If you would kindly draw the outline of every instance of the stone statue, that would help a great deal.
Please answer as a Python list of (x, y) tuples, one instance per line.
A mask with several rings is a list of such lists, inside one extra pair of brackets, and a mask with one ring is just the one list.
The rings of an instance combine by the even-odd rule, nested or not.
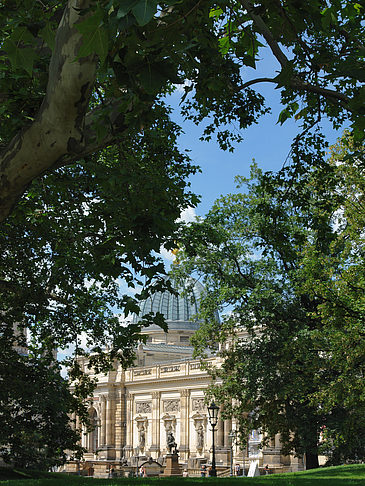
[(200, 425), (197, 429), (197, 449), (203, 449), (204, 443), (204, 429), (203, 425)]
[(139, 445), (140, 449), (143, 449), (145, 446), (145, 429), (143, 425), (142, 424), (139, 430)]
[(167, 447), (170, 454), (172, 453), (175, 454), (178, 452), (177, 449), (177, 445), (175, 441), (175, 439), (172, 432), (170, 431), (169, 430), (167, 437)]

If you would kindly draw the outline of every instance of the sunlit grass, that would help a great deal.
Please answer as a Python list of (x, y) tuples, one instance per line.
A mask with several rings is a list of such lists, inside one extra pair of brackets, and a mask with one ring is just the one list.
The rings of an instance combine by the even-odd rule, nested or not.
[(26, 479), (16, 479), (0, 480), (0, 485), (19, 486), (82, 486), (86, 485), (93, 486), (130, 486), (134, 485), (143, 486), (183, 486), (208, 484), (220, 486), (244, 486), (318, 486), (365, 486), (365, 464), (361, 465), (354, 465), (324, 468), (303, 472), (272, 475), (253, 478), (153, 478), (96, 479), (81, 477), (69, 476), (62, 474), (48, 474), (47, 477), (42, 477)]

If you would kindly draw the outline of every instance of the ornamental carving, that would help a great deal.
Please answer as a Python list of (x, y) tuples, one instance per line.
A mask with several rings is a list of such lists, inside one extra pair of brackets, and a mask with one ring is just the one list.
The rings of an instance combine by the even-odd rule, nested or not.
[(151, 402), (136, 402), (136, 413), (151, 413), (152, 411)]
[(190, 369), (193, 370), (200, 369), (201, 367), (200, 363), (191, 363), (190, 365)]
[(180, 371), (180, 365), (175, 365), (173, 366), (167, 366), (161, 367), (161, 373), (168, 373)]
[(195, 411), (204, 411), (206, 410), (206, 406), (204, 398), (193, 398), (192, 401), (192, 410)]
[(180, 409), (180, 401), (177, 399), (171, 399), (169, 400), (164, 400), (163, 403), (163, 407), (165, 412), (178, 412)]
[(133, 371), (134, 375), (135, 376), (150, 375), (152, 374), (152, 370), (150, 369), (143, 369), (141, 370), (135, 370)]
[(175, 434), (176, 424), (176, 420), (175, 416), (171, 415), (169, 415), (168, 412), (165, 416), (164, 414), (162, 418), (165, 428), (166, 436), (166, 444), (167, 442), (168, 433), (171, 432), (174, 434)]

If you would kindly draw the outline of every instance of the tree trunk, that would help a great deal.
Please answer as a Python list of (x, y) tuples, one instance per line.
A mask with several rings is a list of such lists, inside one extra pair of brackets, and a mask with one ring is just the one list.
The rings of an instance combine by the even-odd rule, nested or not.
[(318, 453), (308, 452), (305, 454), (306, 462), (306, 470), (318, 468), (319, 466)]

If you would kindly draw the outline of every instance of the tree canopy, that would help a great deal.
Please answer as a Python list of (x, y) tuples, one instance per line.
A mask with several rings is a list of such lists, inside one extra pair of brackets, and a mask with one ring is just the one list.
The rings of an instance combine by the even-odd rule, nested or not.
[[(229, 1), (85, 0), (56, 1), (12, 0), (0, 3), (0, 93), (2, 122), (0, 128), (0, 244), (2, 257), (0, 262), (1, 328), (3, 346), (10, 346), (20, 339), (12, 330), (28, 327), (38, 353), (75, 343), (80, 355), (79, 334), (86, 331), (95, 360), (90, 363), (105, 369), (117, 355), (126, 367), (133, 358), (133, 345), (139, 338), (140, 326), (123, 327), (113, 311), (138, 312), (138, 301), (163, 285), (164, 266), (157, 255), (162, 244), (171, 249), (178, 229), (177, 218), (181, 210), (196, 203), (196, 197), (187, 191), (187, 176), (196, 170), (176, 145), (180, 128), (171, 122), (167, 96), (179, 85), (185, 86), (181, 99), (182, 114), (202, 126), (202, 139), (209, 141), (215, 136), (221, 148), (231, 150), (242, 138), (242, 131), (270, 109), (257, 87), (268, 82), (280, 89), (283, 106), (279, 122), (294, 116), (301, 125), (291, 153), (297, 175), (323, 160), (326, 141), (317, 129), (322, 117), (328, 117), (336, 129), (343, 122), (350, 124), (356, 144), (363, 135), (364, 105), (363, 71), (364, 43), (363, 8), (359, 3), (322, 0), (301, 5), (296, 2), (233, 0)], [(276, 58), (278, 70), (263, 77), (250, 76), (260, 61), (263, 48)], [(121, 281), (131, 288), (136, 287), (135, 298), (120, 294), (118, 286)], [(145, 316), (145, 325), (152, 321), (163, 325), (162, 316)], [(233, 122), (239, 127), (240, 133), (230, 128)], [(110, 353), (99, 352), (107, 346)]]
[(80, 431), (73, 428), (70, 422), (70, 415), (77, 410), (83, 418), (85, 412), (76, 397), (71, 394), (67, 381), (61, 376), (57, 365), (46, 357), (32, 354), (19, 356), (17, 351), (8, 346), (2, 349), (0, 360), (1, 371), (0, 382), (0, 404), (1, 408), (0, 419), (0, 455), (6, 462), (10, 462), (15, 468), (31, 468), (39, 470), (47, 470), (53, 466), (62, 464), (66, 459), (66, 450), (73, 451), (75, 457), (82, 457), (82, 447), (78, 444)]
[[(225, 413), (237, 417), (243, 441), (251, 429), (261, 428), (267, 439), (280, 432), (284, 451), (307, 455), (307, 468), (318, 466), (316, 455), (323, 449), (334, 464), (349, 460), (362, 460), (364, 456), (364, 370), (363, 261), (363, 217), (359, 207), (363, 204), (364, 188), (363, 153), (349, 163), (345, 142), (336, 147), (328, 163), (314, 169), (297, 183), (288, 174), (288, 168), (277, 174), (263, 174), (255, 167), (252, 181), (237, 178), (238, 186), (247, 185), (247, 192), (221, 197), (202, 220), (187, 227), (182, 236), (177, 273), (199, 275), (209, 290), (201, 305), (201, 315), (205, 323), (194, 337), (197, 355), (203, 355), (208, 342), (215, 350), (220, 343), (219, 355), (223, 360), (222, 366), (210, 370), (217, 383), (210, 392), (225, 406)], [(217, 306), (227, 313), (219, 325), (214, 318)]]
[[(107, 1), (78, 0), (45, 2), (12, 0), (0, 7), (1, 43), (1, 92), (3, 124), (0, 136), (3, 149), (1, 157), (1, 221), (5, 218), (33, 180), (48, 170), (67, 166), (105, 147), (115, 146), (130, 129), (147, 128), (153, 114), (150, 109), (159, 97), (170, 89), (173, 83), (186, 83), (182, 112), (198, 123), (205, 119), (209, 120), (203, 135), (206, 140), (218, 129), (218, 139), (223, 147), (230, 147), (230, 140), (241, 137), (222, 128), (226, 123), (237, 122), (241, 130), (258, 120), (259, 115), (265, 112), (265, 99), (252, 88), (259, 83), (268, 82), (281, 89), (284, 108), (279, 118), (280, 122), (293, 115), (302, 122), (304, 131), (318, 123), (324, 115), (337, 126), (346, 119), (350, 120), (356, 138), (363, 135), (364, 90), (362, 86), (364, 67), (364, 27), (361, 21), (363, 8), (359, 3), (321, 0), (300, 5), (294, 1), (285, 2), (265, 0), (253, 4), (249, 0), (207, 1), (173, 1), (159, 2), (155, 0)], [(247, 68), (256, 68), (261, 47), (268, 48), (278, 62), (278, 70), (263, 77), (248, 79)]]

